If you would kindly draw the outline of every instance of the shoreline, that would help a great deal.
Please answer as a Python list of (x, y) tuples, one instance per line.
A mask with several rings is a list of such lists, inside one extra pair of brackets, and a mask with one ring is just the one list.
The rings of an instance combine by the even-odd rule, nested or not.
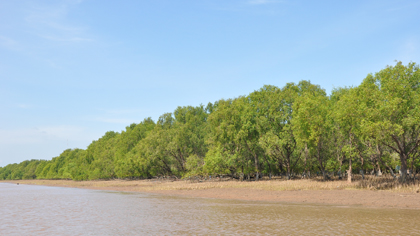
[(6, 183), (63, 187), (68, 187), (101, 190), (127, 192), (139, 192), (175, 196), (198, 198), (237, 200), (268, 202), (311, 204), (323, 204), (339, 206), (350, 206), (374, 208), (390, 208), (413, 209), (420, 209), (420, 194), (418, 190), (409, 192), (399, 191), (354, 189), (343, 181), (333, 181), (320, 183), (309, 180), (275, 181), (245, 182), (232, 181), (206, 182), (193, 182), (182, 180), (174, 181), (162, 180), (110, 180), (88, 181), (58, 180), (5, 180), (0, 183)]

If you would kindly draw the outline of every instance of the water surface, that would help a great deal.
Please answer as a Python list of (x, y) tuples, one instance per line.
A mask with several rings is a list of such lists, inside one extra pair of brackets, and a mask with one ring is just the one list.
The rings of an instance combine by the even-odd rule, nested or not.
[(398, 234), (420, 235), (420, 210), (380, 209), (353, 207), (345, 207), (314, 205), (269, 203), (227, 200), (183, 198), (139, 193), (126, 193), (70, 188), (10, 184), (0, 183), (0, 235), (151, 235), (191, 235), (202, 234), (206, 235), (227, 234), (253, 235), (258, 234), (319, 235), (348, 235), (361, 234), (365, 235), (382, 234), (388, 235)]

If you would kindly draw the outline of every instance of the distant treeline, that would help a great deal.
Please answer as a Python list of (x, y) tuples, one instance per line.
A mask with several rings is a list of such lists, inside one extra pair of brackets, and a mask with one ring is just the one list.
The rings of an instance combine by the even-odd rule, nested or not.
[(0, 169), (0, 179), (62, 179), (85, 180), (123, 178), (149, 178), (159, 176), (170, 176), (185, 177), (197, 175), (205, 176), (218, 174), (229, 175), (233, 177), (245, 176), (276, 175), (281, 174), (289, 176), (293, 173), (319, 173), (325, 175), (330, 171), (357, 172), (386, 171), (393, 174), (397, 165), (401, 166), (401, 178), (406, 179), (408, 169), (411, 173), (420, 167), (419, 149), (420, 141), (420, 71), (417, 63), (411, 63), (406, 66), (399, 62), (394, 66), (389, 66), (375, 74), (369, 74), (358, 87), (336, 88), (328, 97), (324, 89), (307, 81), (286, 84), (283, 88), (267, 85), (247, 96), (217, 101), (206, 106), (190, 107), (179, 107), (172, 113), (163, 114), (155, 123), (150, 117), (138, 124), (132, 124), (120, 133), (109, 131), (100, 139), (91, 143), (86, 150), (78, 149), (68, 149), (58, 156), (49, 161), (43, 160), (32, 160), (6, 166)]

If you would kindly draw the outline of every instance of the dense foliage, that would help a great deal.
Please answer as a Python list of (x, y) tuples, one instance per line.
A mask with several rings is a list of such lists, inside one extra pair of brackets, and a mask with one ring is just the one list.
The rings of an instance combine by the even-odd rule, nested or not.
[(347, 172), (350, 177), (352, 172), (359, 171), (380, 173), (386, 171), (393, 175), (397, 165), (401, 167), (401, 178), (406, 179), (408, 169), (410, 173), (420, 168), (419, 148), (420, 142), (420, 70), (417, 64), (411, 63), (404, 67), (400, 62), (393, 66), (389, 66), (375, 74), (369, 74), (358, 87), (341, 88), (335, 89), (329, 97), (322, 88), (307, 81), (302, 81), (297, 84), (290, 83), (282, 88), (266, 86), (246, 96), (209, 103), (206, 107), (179, 107), (172, 113), (163, 114), (156, 122), (149, 118), (138, 124), (132, 124), (120, 133), (111, 131), (89, 145), (86, 150), (78, 149), (69, 149), (51, 160), (32, 160), (6, 166), (0, 169), (0, 179), (65, 179), (82, 180), (124, 178), (148, 178), (156, 176), (167, 176), (186, 177), (196, 175), (205, 176), (219, 174), (229, 175), (236, 178), (251, 177), (258, 179), (262, 175), (272, 176), (282, 174), (289, 178), (295, 173), (318, 173), (327, 178), (330, 171)]

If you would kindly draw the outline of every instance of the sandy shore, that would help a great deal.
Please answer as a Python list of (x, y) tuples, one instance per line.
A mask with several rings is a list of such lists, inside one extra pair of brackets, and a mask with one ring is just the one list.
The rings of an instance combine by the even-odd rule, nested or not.
[(307, 180), (277, 181), (241, 182), (236, 181), (202, 182), (178, 181), (143, 180), (129, 181), (120, 180), (100, 181), (82, 181), (60, 180), (21, 180), (17, 181), (0, 181), (0, 182), (53, 186), (83, 188), (89, 189), (119, 191), (132, 192), (144, 192), (177, 196), (200, 198), (235, 199), (239, 200), (262, 201), (296, 203), (327, 204), (345, 206), (355, 206), (379, 208), (397, 208), (420, 209), (420, 192), (417, 187), (411, 188), (413, 190), (407, 191), (377, 190), (362, 190), (354, 188), (355, 184), (349, 184), (344, 181), (335, 181), (323, 182)]

